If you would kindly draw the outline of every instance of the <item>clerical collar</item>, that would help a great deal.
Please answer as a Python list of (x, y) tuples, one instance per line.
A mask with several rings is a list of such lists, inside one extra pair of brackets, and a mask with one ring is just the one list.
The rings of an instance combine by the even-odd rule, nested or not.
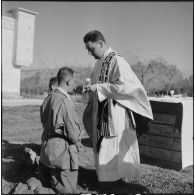
[(110, 46), (105, 52), (102, 58), (104, 59), (105, 58), (112, 52), (114, 52), (114, 51)]
[(56, 88), (63, 93), (63, 95), (64, 93), (66, 97), (71, 100), (71, 99), (70, 95), (62, 88), (60, 87)]

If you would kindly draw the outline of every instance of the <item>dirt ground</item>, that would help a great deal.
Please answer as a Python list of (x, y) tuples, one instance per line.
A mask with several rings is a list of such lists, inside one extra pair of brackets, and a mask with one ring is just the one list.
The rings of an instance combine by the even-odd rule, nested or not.
[[(21, 159), (21, 155), (25, 147), (29, 147), (39, 154), (40, 150), (40, 140), (42, 129), (39, 117), (39, 102), (34, 105), (28, 105), (12, 106), (4, 105), (2, 108), (2, 193), (7, 194), (19, 183), (25, 183), (27, 179), (32, 176), (36, 176), (36, 172), (23, 166), (23, 163)], [(192, 166), (180, 171), (171, 170), (149, 165), (143, 164), (140, 165), (140, 177), (135, 179), (127, 178), (129, 177), (123, 178), (123, 182), (118, 185), (114, 185), (110, 188), (105, 189), (96, 186), (97, 179), (95, 173), (94, 156), (93, 157), (92, 143), (90, 139), (85, 132), (82, 141), (84, 146), (83, 150), (79, 155), (79, 166), (78, 189), (78, 193), (118, 193), (122, 194), (141, 193), (193, 193), (194, 190), (193, 186), (194, 182), (193, 173), (193, 166)], [(82, 124), (82, 116), (84, 108), (84, 104), (76, 104), (76, 110)], [(83, 130), (84, 132), (84, 127), (82, 125)]]

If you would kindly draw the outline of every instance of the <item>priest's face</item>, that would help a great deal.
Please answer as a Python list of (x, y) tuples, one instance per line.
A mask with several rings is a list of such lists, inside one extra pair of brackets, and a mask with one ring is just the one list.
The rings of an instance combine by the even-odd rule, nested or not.
[(101, 44), (104, 44), (100, 41), (93, 42), (89, 41), (90, 42), (85, 43), (86, 49), (87, 49), (89, 54), (93, 56), (95, 59), (99, 59), (103, 56), (104, 52), (103, 49), (103, 45)]

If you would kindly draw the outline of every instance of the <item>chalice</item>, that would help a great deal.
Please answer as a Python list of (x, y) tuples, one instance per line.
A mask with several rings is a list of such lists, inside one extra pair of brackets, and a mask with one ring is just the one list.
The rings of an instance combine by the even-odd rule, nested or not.
[(89, 78), (87, 78), (83, 80), (84, 86), (87, 86), (91, 84), (91, 79)]
[(87, 78), (83, 79), (83, 92), (87, 92), (88, 91), (87, 88), (90, 84), (91, 86), (91, 79), (90, 78)]
[(74, 90), (76, 94), (80, 94), (80, 95), (88, 91), (87, 88), (91, 83), (91, 79), (89, 78), (84, 79), (82, 80), (82, 84), (78, 85)]

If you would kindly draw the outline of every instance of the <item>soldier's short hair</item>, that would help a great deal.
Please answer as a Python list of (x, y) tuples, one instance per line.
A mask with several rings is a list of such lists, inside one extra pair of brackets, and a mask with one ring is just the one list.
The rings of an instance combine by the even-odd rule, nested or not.
[(57, 76), (58, 84), (59, 84), (64, 80), (65, 80), (70, 77), (73, 77), (75, 72), (70, 68), (68, 67), (63, 67), (61, 68), (60, 68), (57, 74)]
[(49, 82), (49, 89), (52, 90), (52, 86), (57, 86), (58, 84), (58, 82), (57, 77), (52, 77)]

